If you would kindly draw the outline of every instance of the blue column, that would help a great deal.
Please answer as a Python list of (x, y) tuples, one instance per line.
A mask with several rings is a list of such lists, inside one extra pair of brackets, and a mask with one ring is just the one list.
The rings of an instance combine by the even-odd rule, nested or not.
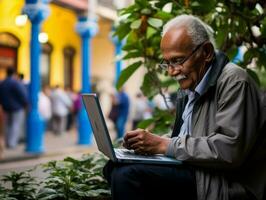
[[(122, 63), (121, 59), (117, 60), (116, 60), (115, 64), (116, 68), (115, 73), (115, 82), (116, 84), (118, 80), (122, 69)], [(116, 41), (118, 42), (115, 42), (115, 56), (117, 57), (121, 55), (122, 49), (122, 43), (120, 41)]]
[[(124, 41), (120, 41), (117, 36), (115, 36), (111, 38), (112, 41), (115, 46), (115, 55), (116, 59), (115, 66), (115, 84), (116, 84), (119, 78), (120, 74), (122, 70), (122, 61), (120, 57), (122, 52), (123, 42)], [(112, 28), (111, 35), (112, 37), (114, 30), (114, 28)]]
[[(81, 93), (87, 93), (91, 92), (91, 82), (90, 77), (91, 77), (90, 73), (91, 65), (91, 38), (97, 33), (98, 29), (97, 24), (95, 20), (88, 20), (88, 19), (84, 17), (80, 17), (78, 23), (76, 27), (77, 32), (80, 34), (82, 41), (82, 66), (81, 71), (82, 83)], [(78, 144), (83, 145), (90, 145), (91, 143), (91, 137), (92, 131), (84, 105), (82, 103), (82, 107), (78, 115), (78, 131), (79, 135), (78, 140)]]
[(245, 51), (244, 48), (246, 47), (242, 46), (239, 46), (241, 47), (238, 47), (236, 56), (232, 59), (232, 62), (238, 64), (238, 63), (243, 61), (244, 57), (243, 59)]
[(40, 45), (38, 40), (38, 36), (40, 31), (41, 23), (49, 14), (49, 10), (47, 4), (41, 3), (33, 3), (30, 0), (25, 2), (27, 3), (23, 9), (23, 12), (28, 15), (32, 25), (31, 27), (30, 58), (30, 78), (29, 97), (30, 103), (29, 112), (27, 120), (27, 132), (26, 151), (32, 153), (41, 153), (44, 151), (43, 142), (43, 132), (44, 134), (43, 122), (38, 111), (38, 96), (40, 89), (40, 77), (39, 73), (40, 53)]

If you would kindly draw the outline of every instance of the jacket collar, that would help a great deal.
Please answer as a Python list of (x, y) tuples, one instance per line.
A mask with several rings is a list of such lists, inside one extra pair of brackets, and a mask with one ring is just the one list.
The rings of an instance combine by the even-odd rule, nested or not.
[(217, 51), (215, 53), (214, 61), (213, 59), (212, 65), (213, 65), (211, 70), (210, 73), (210, 78), (208, 83), (208, 87), (206, 87), (205, 92), (206, 92), (209, 87), (212, 86), (216, 85), (216, 83), (222, 71), (225, 66), (229, 61), (229, 59), (223, 52)]

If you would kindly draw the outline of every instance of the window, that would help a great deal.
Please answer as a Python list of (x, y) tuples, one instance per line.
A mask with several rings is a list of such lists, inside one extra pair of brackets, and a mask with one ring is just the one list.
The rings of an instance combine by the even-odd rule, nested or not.
[(72, 47), (69, 46), (64, 48), (64, 86), (67, 88), (71, 88), (73, 91), (73, 66), (75, 53), (75, 49)]
[(40, 61), (40, 70), (41, 84), (44, 85), (49, 85), (50, 81), (50, 64), (52, 49), (52, 45), (48, 43), (44, 43), (46, 44), (42, 44), (42, 51)]

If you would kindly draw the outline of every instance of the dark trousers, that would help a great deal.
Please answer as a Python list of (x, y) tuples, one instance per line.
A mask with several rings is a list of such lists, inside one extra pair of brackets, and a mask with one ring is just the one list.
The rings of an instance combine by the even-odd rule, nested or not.
[(197, 200), (196, 188), (196, 184), (194, 172), (190, 169), (184, 166), (171, 166), (159, 165), (137, 164), (116, 164), (111, 161), (109, 161), (106, 165), (103, 170), (104, 175), (108, 182), (111, 186), (112, 198), (114, 200), (147, 200), (151, 199), (153, 200), (157, 199), (164, 200), (169, 200), (173, 199), (178, 200)]

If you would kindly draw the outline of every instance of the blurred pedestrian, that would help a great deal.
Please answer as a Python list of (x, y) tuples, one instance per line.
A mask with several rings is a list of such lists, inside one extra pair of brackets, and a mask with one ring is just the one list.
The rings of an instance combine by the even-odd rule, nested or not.
[(50, 96), (51, 94), (50, 87), (46, 85), (44, 87), (43, 85), (41, 92), (40, 90), (39, 96), (38, 109), (43, 120), (44, 126), (46, 131), (47, 130), (50, 128), (50, 122), (52, 115), (52, 106)]
[[(22, 73), (17, 73), (16, 76), (17, 80), (20, 81), (25, 88), (27, 92), (27, 98), (29, 102), (29, 81), (26, 81), (24, 78), (24, 74)], [(19, 143), (21, 142), (25, 142), (26, 136), (26, 123), (23, 123), (23, 134), (21, 135), (19, 139)], [(24, 114), (25, 116), (24, 115), (25, 119), (27, 115), (27, 111), (25, 108), (24, 110)]]
[(147, 100), (142, 93), (137, 93), (136, 96), (133, 106), (133, 115), (132, 120), (133, 118), (132, 124), (132, 128), (133, 130), (136, 129), (138, 124), (143, 120), (147, 118), (151, 117), (151, 112), (152, 112), (148, 104), (148, 102)]
[(6, 71), (7, 75), (6, 79), (0, 83), (0, 103), (2, 106), (5, 113), (5, 122), (6, 120), (5, 134), (6, 144), (8, 148), (14, 148), (17, 146), (19, 138), (23, 135), (24, 130), (23, 126), (25, 123), (25, 112), (24, 110), (28, 104), (27, 93), (26, 89), (22, 83), (15, 78), (15, 69), (12, 67), (8, 67)]
[(17, 77), (20, 82), (22, 82), (22, 83), (26, 88), (28, 92), (29, 90), (29, 81), (25, 80), (24, 78), (24, 74), (23, 73), (19, 73), (18, 72)]
[(74, 121), (76, 121), (77, 117), (78, 114), (82, 107), (82, 97), (80, 92), (76, 92), (75, 94), (75, 98), (73, 102), (73, 109), (74, 117)]
[(67, 116), (69, 112), (72, 107), (72, 102), (71, 100), (64, 90), (62, 89), (57, 85), (51, 94), (52, 112), (52, 127), (53, 131), (56, 135), (60, 135), (63, 134), (66, 129), (67, 117)]
[(111, 107), (108, 117), (113, 123), (115, 125), (117, 121), (118, 115), (118, 106), (117, 99), (115, 94), (111, 93), (110, 98), (111, 96)]
[(122, 138), (125, 132), (125, 128), (127, 121), (129, 113), (129, 111), (130, 103), (129, 98), (127, 94), (124, 90), (123, 87), (118, 93), (116, 97), (116, 103), (118, 106), (118, 114), (115, 126), (117, 131), (117, 139)]
[(74, 92), (70, 87), (66, 87), (65, 90), (66, 93), (71, 101), (72, 106), (71, 107), (69, 110), (68, 115), (67, 113), (67, 117), (66, 130), (68, 131), (72, 128), (74, 121), (74, 102), (76, 98), (76, 94)]

